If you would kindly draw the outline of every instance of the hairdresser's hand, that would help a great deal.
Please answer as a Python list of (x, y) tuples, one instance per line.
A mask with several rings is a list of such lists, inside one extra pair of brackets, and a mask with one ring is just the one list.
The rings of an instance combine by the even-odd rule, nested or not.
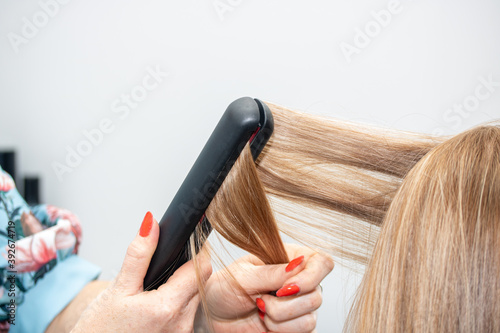
[[(157, 244), (159, 235), (159, 225), (148, 212), (141, 226), (141, 230), (129, 246), (120, 272), (111, 285), (100, 294), (87, 308), (83, 313), (72, 332), (192, 332), (194, 319), (199, 303), (198, 287), (193, 262), (189, 261), (178, 269), (165, 285), (153, 291), (143, 291), (143, 281), (149, 264)], [(212, 269), (209, 258), (202, 252), (198, 257), (203, 283), (210, 277)]]
[[(286, 249), (290, 258), (298, 258), (291, 261), (289, 265), (265, 265), (253, 255), (245, 256), (229, 266), (228, 269), (245, 290), (240, 290), (232, 282), (226, 271), (217, 272), (208, 280), (206, 288), (208, 307), (213, 318), (213, 324), (216, 332), (313, 332), (316, 325), (316, 311), (322, 303), (322, 296), (319, 284), (328, 273), (332, 270), (334, 265), (332, 260), (329, 256), (315, 252), (308, 248), (295, 245), (287, 245)], [(268, 293), (278, 290), (277, 298)]]

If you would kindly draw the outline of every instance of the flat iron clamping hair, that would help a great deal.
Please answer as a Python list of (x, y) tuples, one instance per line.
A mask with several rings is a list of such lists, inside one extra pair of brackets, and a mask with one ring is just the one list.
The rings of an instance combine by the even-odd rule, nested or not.
[[(160, 231), (158, 244), (144, 280), (144, 290), (154, 290), (167, 281), (170, 276), (183, 264), (189, 260), (189, 239), (198, 224), (202, 224), (202, 231), (207, 238), (211, 230), (211, 225), (205, 216), (205, 212), (214, 197), (245, 146), (249, 141), (253, 159), (256, 160), (271, 136), (274, 128), (273, 118), (270, 109), (262, 101), (248, 97), (244, 97), (234, 101), (229, 105), (166, 211), (159, 223)], [(197, 244), (198, 248), (203, 244)]]

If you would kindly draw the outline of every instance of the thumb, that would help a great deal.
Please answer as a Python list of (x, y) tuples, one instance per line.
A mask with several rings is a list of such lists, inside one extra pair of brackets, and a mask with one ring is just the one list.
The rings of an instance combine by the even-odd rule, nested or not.
[(120, 271), (115, 280), (114, 287), (120, 294), (133, 295), (143, 291), (143, 281), (158, 242), (159, 234), (159, 225), (150, 212), (147, 212), (141, 225), (140, 230), (134, 239), (129, 245)]
[(286, 264), (277, 264), (275, 265), (263, 265), (253, 266), (245, 272), (245, 277), (241, 284), (244, 289), (251, 293), (263, 293), (263, 294), (275, 291), (283, 286), (284, 282), (294, 274), (285, 271)]
[(158, 288), (158, 291), (173, 300), (178, 304), (182, 304), (187, 305), (193, 297), (194, 297), (198, 294), (199, 288), (204, 286), (206, 282), (212, 274), (212, 267), (210, 259), (210, 256), (204, 247), (196, 257), (196, 261), (192, 259), (185, 263), (175, 271), (173, 275), (169, 278), (167, 282)]

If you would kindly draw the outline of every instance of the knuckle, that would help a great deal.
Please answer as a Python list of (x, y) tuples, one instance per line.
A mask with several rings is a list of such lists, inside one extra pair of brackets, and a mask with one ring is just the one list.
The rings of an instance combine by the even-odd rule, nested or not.
[(274, 281), (276, 276), (276, 269), (271, 269), (264, 271), (264, 273), (263, 280), (268, 281)]
[(322, 254), (320, 255), (324, 264), (329, 271), (332, 271), (335, 265), (335, 264), (332, 257), (326, 254)]
[(133, 241), (134, 242), (131, 242), (127, 248), (126, 255), (131, 258), (133, 259), (140, 260), (144, 258), (145, 256), (140, 246), (137, 242)]
[(328, 258), (327, 260), (328, 264), (328, 267), (331, 272), (334, 269), (335, 265), (335, 264), (332, 258)]
[(159, 305), (154, 308), (156, 309), (152, 309), (152, 316), (154, 319), (159, 321), (165, 323), (165, 324), (170, 323), (175, 320), (175, 317), (176, 311), (169, 306), (164, 304), (159, 304)]
[(310, 307), (313, 311), (319, 309), (322, 303), (322, 295), (320, 291), (318, 290), (316, 290), (314, 294), (312, 296), (309, 301), (309, 305)]
[(300, 328), (301, 326), (301, 331), (304, 331), (309, 332), (314, 330), (316, 326), (317, 318), (317, 316), (315, 312), (314, 312), (303, 316), (302, 318)]
[(212, 266), (210, 262), (205, 262), (207, 263), (202, 263), (200, 271), (201, 271), (201, 277), (202, 281), (206, 282), (210, 277), (212, 274), (213, 270)]
[(156, 312), (154, 317), (157, 322), (161, 322), (165, 328), (169, 331), (175, 326), (176, 329), (175, 332), (183, 333), (186, 332), (193, 332), (194, 327), (193, 319), (194, 321), (194, 314), (192, 317), (190, 311), (188, 311), (186, 307), (180, 305), (180, 304), (173, 306), (164, 304), (157, 307), (161, 310)]
[(267, 303), (266, 306), (266, 315), (268, 315), (273, 321), (280, 322), (285, 320), (288, 319), (286, 313), (283, 311), (277, 311), (274, 307), (270, 307)]

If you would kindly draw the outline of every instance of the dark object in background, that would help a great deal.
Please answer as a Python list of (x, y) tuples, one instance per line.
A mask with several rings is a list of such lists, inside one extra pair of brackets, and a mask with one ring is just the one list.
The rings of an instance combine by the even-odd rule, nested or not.
[(24, 196), (25, 200), (28, 204), (29, 205), (36, 205), (40, 203), (39, 178), (37, 177), (25, 177), (24, 180)]
[(5, 171), (11, 175), (14, 180), (15, 182), (16, 180), (16, 169), (15, 156), (15, 152), (13, 151), (0, 151), (0, 165), (4, 171)]
[[(25, 201), (30, 205), (36, 205), (40, 203), (40, 181), (38, 177), (25, 177), (23, 181), (24, 197)], [(6, 150), (4, 151), (0, 151), (0, 165), (4, 171), (11, 175), (15, 183), (18, 185), (17, 178), (16, 165), (16, 154), (14, 150)], [(18, 186), (18, 191), (20, 192), (19, 186)]]

